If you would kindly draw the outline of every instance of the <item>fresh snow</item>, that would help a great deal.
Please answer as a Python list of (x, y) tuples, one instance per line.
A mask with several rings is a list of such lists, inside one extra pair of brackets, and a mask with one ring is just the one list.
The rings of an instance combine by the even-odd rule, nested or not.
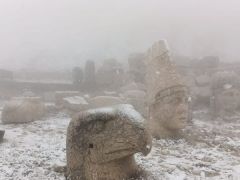
[[(163, 140), (153, 140), (153, 147), (151, 152), (147, 157), (143, 157), (140, 153), (136, 155), (137, 162), (142, 167), (150, 174), (149, 180), (154, 179), (163, 180), (240, 180), (240, 118), (230, 122), (216, 121), (207, 120), (207, 116), (204, 116), (204, 111), (198, 113), (200, 118), (193, 120), (193, 124), (187, 128), (186, 132), (190, 136), (199, 138), (199, 140), (191, 140), (187, 139), (171, 140), (167, 139)], [(64, 180), (64, 175), (53, 171), (53, 167), (57, 165), (62, 166), (66, 164), (66, 132), (70, 117), (63, 113), (58, 113), (34, 122), (25, 124), (12, 124), (6, 125), (0, 124), (0, 129), (5, 129), (6, 131), (4, 138), (4, 142), (0, 144), (0, 180)]]

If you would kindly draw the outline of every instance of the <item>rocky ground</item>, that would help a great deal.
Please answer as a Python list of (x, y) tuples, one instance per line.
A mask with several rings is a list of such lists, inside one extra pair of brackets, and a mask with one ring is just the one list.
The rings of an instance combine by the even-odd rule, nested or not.
[[(192, 125), (185, 130), (186, 138), (175, 140), (154, 140), (152, 152), (146, 157), (142, 157), (140, 154), (136, 155), (138, 163), (153, 176), (148, 179), (169, 180), (195, 180), (212, 179), (217, 180), (221, 179), (232, 180), (236, 180), (240, 179), (240, 118), (236, 117), (227, 122), (219, 121), (210, 121), (203, 110), (195, 113)], [(59, 113), (50, 115), (38, 121), (26, 124), (10, 125), (6, 125), (0, 124), (0, 128), (6, 130), (4, 138), (4, 142), (0, 144), (0, 180), (64, 180), (63, 174), (52, 171), (56, 165), (65, 165), (66, 161), (65, 156), (66, 151), (65, 146), (66, 130), (71, 117), (63, 113)]]

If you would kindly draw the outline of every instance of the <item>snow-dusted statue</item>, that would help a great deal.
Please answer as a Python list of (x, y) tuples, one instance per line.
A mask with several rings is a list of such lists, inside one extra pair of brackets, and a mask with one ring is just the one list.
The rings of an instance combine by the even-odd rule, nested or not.
[(144, 118), (139, 113), (134, 110), (133, 106), (125, 104), (115, 106), (90, 110), (81, 112), (74, 118), (73, 118), (68, 127), (66, 147), (67, 151), (67, 180), (121, 180), (130, 178), (139, 175), (139, 167), (137, 166), (133, 155), (138, 152), (142, 152), (145, 156), (151, 151), (151, 138), (150, 134), (144, 126)]
[(171, 61), (168, 48), (166, 43), (163, 39), (153, 44), (153, 46), (148, 50), (146, 60), (146, 66), (147, 70), (146, 75), (147, 92), (148, 116), (148, 124), (153, 136), (157, 138), (176, 137), (179, 135), (180, 130), (184, 128), (188, 121), (189, 112), (188, 105), (188, 101), (190, 100), (188, 96), (188, 89), (183, 81), (182, 77), (177, 73), (175, 65)]

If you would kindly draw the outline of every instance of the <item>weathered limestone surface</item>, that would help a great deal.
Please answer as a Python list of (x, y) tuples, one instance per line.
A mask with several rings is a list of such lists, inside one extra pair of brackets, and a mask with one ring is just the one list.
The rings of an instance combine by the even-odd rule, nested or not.
[(45, 110), (44, 105), (39, 97), (23, 97), (19, 98), (13, 98), (11, 101), (7, 102), (3, 108), (2, 115), (2, 122), (7, 124), (8, 123), (22, 123), (31, 122), (40, 118), (43, 116)]
[(111, 107), (95, 109), (79, 113), (70, 123), (67, 132), (67, 140), (66, 144), (67, 154), (67, 180), (122, 180), (137, 176), (139, 172), (139, 169), (135, 162), (133, 155), (138, 152), (142, 152), (145, 156), (151, 151), (151, 137), (144, 125), (144, 118), (137, 112), (134, 109), (131, 105), (124, 104)]
[(153, 46), (148, 50), (147, 54), (146, 65), (147, 71), (146, 75), (147, 93), (147, 101), (149, 109), (148, 116), (148, 123), (152, 133), (156, 138), (173, 137), (178, 136), (180, 130), (184, 128), (188, 120), (188, 103), (187, 88), (182, 78), (176, 70), (175, 65), (171, 61), (168, 48), (166, 43), (163, 39), (153, 44)]

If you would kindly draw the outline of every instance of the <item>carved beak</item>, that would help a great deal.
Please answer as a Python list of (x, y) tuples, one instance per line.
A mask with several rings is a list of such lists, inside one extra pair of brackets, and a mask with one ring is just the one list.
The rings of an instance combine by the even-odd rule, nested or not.
[(144, 130), (144, 138), (141, 138), (140, 141), (142, 141), (142, 145), (141, 152), (144, 156), (148, 155), (150, 153), (152, 146), (152, 137), (148, 131), (146, 130)]

